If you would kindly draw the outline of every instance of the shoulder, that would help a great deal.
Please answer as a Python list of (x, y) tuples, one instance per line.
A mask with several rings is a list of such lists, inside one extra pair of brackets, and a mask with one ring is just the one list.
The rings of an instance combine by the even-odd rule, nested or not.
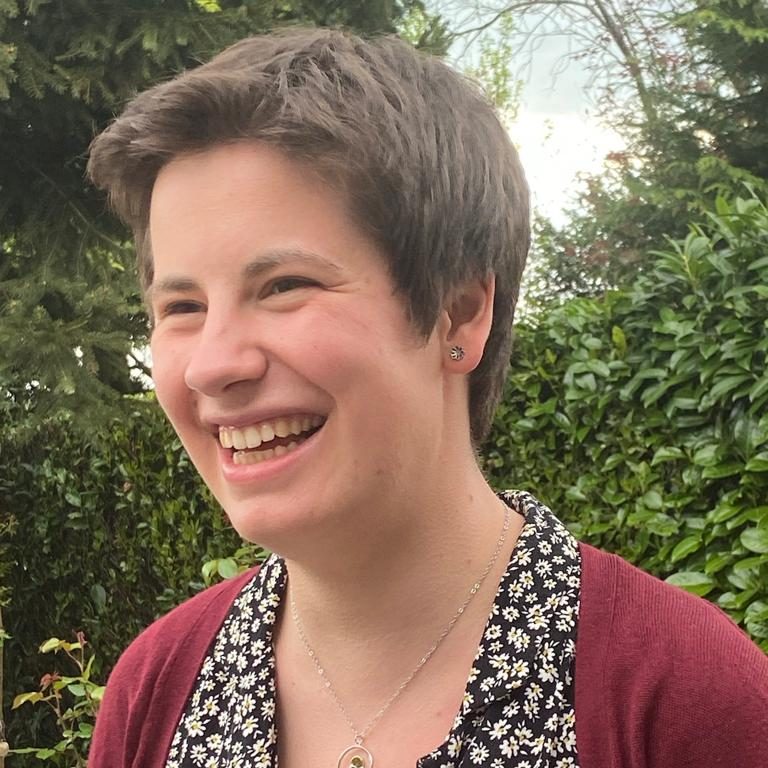
[(768, 743), (768, 657), (715, 605), (652, 577), (619, 558), (582, 544), (582, 586), (576, 662), (577, 707), (581, 704), (586, 720), (607, 718), (614, 722), (614, 749), (627, 749), (630, 742), (657, 758), (646, 763), (650, 766), (716, 766), (740, 763), (743, 768), (762, 765), (757, 744)]
[(256, 573), (255, 568), (235, 578), (207, 588), (178, 606), (144, 630), (128, 647), (113, 670), (113, 675), (129, 671), (133, 677), (137, 671), (149, 671), (165, 664), (170, 656), (177, 656), (180, 650), (184, 650), (185, 656), (198, 650), (204, 654), (224, 619), (232, 603), (245, 585)]
[(232, 604), (243, 588), (257, 574), (254, 568), (236, 578), (211, 587), (185, 602), (151, 625), (136, 638), (122, 655), (109, 677), (103, 701), (99, 711), (88, 762), (95, 768), (125, 768), (139, 764), (146, 768), (160, 768), (164, 763), (167, 748), (205, 655)]
[(612, 652), (617, 655), (641, 652), (644, 658), (669, 657), (673, 651), (697, 662), (715, 658), (725, 652), (732, 661), (754, 662), (762, 670), (768, 671), (768, 659), (741, 629), (716, 605), (650, 575), (617, 556), (600, 551), (588, 545), (580, 544), (582, 559), (581, 628), (589, 635), (596, 633), (610, 635)]

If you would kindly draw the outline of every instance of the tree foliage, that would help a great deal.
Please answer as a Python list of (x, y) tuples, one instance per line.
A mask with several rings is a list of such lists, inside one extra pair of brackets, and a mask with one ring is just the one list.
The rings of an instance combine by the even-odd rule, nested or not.
[[(37, 647), (52, 634), (66, 639), (82, 629), (100, 657), (96, 673), (101, 679), (130, 640), (151, 621), (203, 587), (202, 566), (207, 560), (226, 557), (241, 544), (195, 471), (158, 407), (150, 401), (123, 420), (112, 421), (102, 437), (73, 432), (65, 418), (35, 427), (33, 439), (21, 447), (7, 436), (6, 419), (0, 417), (0, 521), (12, 517), (17, 523), (0, 538), (0, 567), (4, 572), (4, 588), (11, 596), (3, 614), (10, 640), (6, 641), (6, 697), (35, 689), (49, 662), (37, 656)], [(14, 712), (9, 721), (10, 742), (15, 745), (46, 744), (44, 710)]]
[[(607, 173), (587, 181), (582, 199), (586, 208), (559, 242), (567, 247), (567, 240), (592, 262), (605, 266), (614, 283), (643, 267), (637, 258), (643, 248), (662, 246), (665, 235), (683, 236), (689, 220), (707, 209), (717, 195), (731, 195), (745, 183), (758, 184), (768, 179), (768, 38), (768, 6), (762, 1), (698, 0), (668, 17), (666, 23), (677, 34), (678, 46), (655, 54), (645, 66), (654, 75), (648, 92), (655, 105), (655, 117), (642, 120), (633, 131), (625, 132), (629, 149), (609, 155)], [(616, 111), (620, 126), (630, 121), (625, 111)]]
[[(746, 183), (757, 184), (768, 179), (768, 8), (764, 0), (667, 0), (653, 4), (630, 0), (600, 0), (591, 4), (573, 0), (516, 0), (512, 2), (475, 3), (475, 14), (456, 32), (470, 37), (490, 27), (498, 31), (501, 20), (511, 15), (515, 22), (511, 33), (519, 51), (518, 62), (531, 54), (543, 34), (568, 34), (573, 46), (561, 66), (574, 59), (592, 73), (591, 94), (598, 115), (624, 138), (627, 148), (608, 154), (604, 171), (584, 179), (577, 203), (566, 226), (558, 229), (542, 221), (529, 275), (528, 304), (545, 304), (554, 297), (595, 295), (610, 285), (626, 284), (645, 265), (641, 257), (648, 249), (662, 247), (666, 236), (684, 237), (689, 220), (701, 216), (717, 195), (732, 195)], [(446, 0), (438, 8), (453, 5)]]
[(122, 395), (142, 391), (147, 371), (136, 351), (145, 346), (147, 328), (134, 274), (133, 252), (125, 232), (105, 210), (104, 199), (85, 183), (84, 171), (89, 143), (135, 93), (211, 56), (236, 39), (286, 24), (342, 25), (365, 34), (392, 33), (401, 25), (417, 31), (420, 45), (440, 51), (446, 34), (440, 20), (425, 13), (419, 0), (334, 1), (262, 0), (70, 0), (64, 3), (47, 0), (0, 0), (0, 249), (0, 404), (22, 403), (29, 418), (64, 412), (77, 414), (77, 423), (96, 423), (113, 415)]
[(768, 360), (768, 209), (758, 197), (734, 200), (733, 205), (720, 197), (706, 224), (692, 227), (687, 237), (647, 257), (646, 271), (629, 287), (598, 298), (574, 298), (518, 330), (509, 387), (495, 425), (486, 466), (497, 487), (529, 487), (558, 512), (581, 539), (620, 554), (645, 569), (718, 603), (768, 650)]

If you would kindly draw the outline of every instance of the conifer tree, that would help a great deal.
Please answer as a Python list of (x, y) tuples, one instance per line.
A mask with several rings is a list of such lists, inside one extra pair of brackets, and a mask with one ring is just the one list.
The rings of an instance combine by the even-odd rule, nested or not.
[(345, 26), (365, 34), (394, 33), (401, 24), (420, 31), (422, 45), (441, 50), (446, 37), (440, 19), (427, 16), (418, 0), (143, 0), (0, 0), (0, 414), (31, 425), (54, 413), (75, 413), (79, 423), (92, 423), (114, 412), (124, 395), (144, 389), (147, 371), (138, 351), (145, 347), (147, 327), (134, 275), (133, 254), (128, 235), (106, 211), (103, 197), (84, 182), (88, 144), (138, 91), (210, 57), (236, 39), (286, 24)]

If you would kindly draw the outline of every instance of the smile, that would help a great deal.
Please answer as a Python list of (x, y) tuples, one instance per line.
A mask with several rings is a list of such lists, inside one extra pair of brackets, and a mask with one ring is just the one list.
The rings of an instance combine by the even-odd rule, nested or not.
[(284, 455), (294, 450), (304, 441), (317, 431), (324, 424), (324, 418), (318, 415), (299, 415), (290, 417), (283, 417), (242, 427), (230, 427), (220, 426), (218, 438), (222, 448), (233, 450), (232, 462), (238, 465), (253, 464)]

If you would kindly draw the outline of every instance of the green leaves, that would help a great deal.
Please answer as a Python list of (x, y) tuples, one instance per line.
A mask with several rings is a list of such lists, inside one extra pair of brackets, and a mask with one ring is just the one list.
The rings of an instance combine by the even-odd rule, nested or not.
[(768, 554), (768, 513), (765, 517), (766, 522), (766, 526), (761, 528), (757, 527), (748, 528), (741, 533), (740, 540), (744, 547), (750, 551), (762, 554)]
[(768, 636), (761, 605), (768, 601), (768, 378), (768, 304), (755, 285), (768, 284), (768, 208), (756, 196), (743, 202), (721, 199), (707, 226), (695, 227), (689, 237), (644, 262), (645, 270), (629, 288), (595, 299), (579, 298), (550, 309), (519, 328), (507, 394), (493, 433), (487, 472), (497, 487), (528, 487), (553, 508), (579, 536), (596, 545), (621, 554), (643, 568), (690, 591), (717, 601), (760, 642)]
[(662, 462), (673, 461), (684, 458), (685, 454), (680, 448), (667, 446), (660, 446), (655, 452), (651, 463), (653, 467)]
[(194, 0), (196, 6), (202, 10), (208, 13), (214, 13), (221, 12), (221, 7), (218, 0)]
[(749, 472), (768, 472), (768, 451), (762, 451), (750, 459), (745, 466), (745, 470)]
[[(13, 412), (0, 413), (0, 582), (11, 602), (3, 607), (3, 617), (12, 639), (6, 641), (5, 690), (16, 693), (34, 690), (41, 676), (41, 663), (35, 651), (44, 638), (43, 652), (76, 652), (76, 644), (67, 636), (73, 627), (85, 629), (99, 654), (95, 675), (103, 677), (125, 646), (151, 621), (204, 586), (200, 571), (204, 562), (219, 558), (223, 564), (217, 573), (231, 574), (230, 555), (241, 543), (194, 470), (168, 424), (152, 400), (134, 403), (129, 419), (107, 422), (101, 430), (84, 435), (74, 432), (67, 421), (49, 423), (36, 428), (28, 441), (21, 443), (12, 438)], [(33, 714), (27, 703), (8, 722), (13, 744), (39, 743), (29, 725), (44, 718), (46, 709)], [(15, 511), (25, 524), (4, 526), (6, 514)], [(24, 766), (22, 756), (13, 760)]]
[(687, 557), (691, 554), (697, 551), (703, 546), (702, 535), (693, 535), (687, 537), (678, 543), (674, 548), (670, 556), (670, 563), (675, 564), (679, 561)]
[(203, 578), (206, 584), (214, 583), (216, 575), (222, 579), (229, 579), (235, 577), (241, 571), (235, 559), (229, 557), (227, 558), (214, 559), (205, 563), (202, 568), (202, 572)]
[(40, 653), (60, 652), (67, 657), (64, 661), (74, 670), (74, 675), (63, 675), (58, 672), (44, 674), (39, 683), (39, 690), (20, 694), (13, 699), (12, 709), (16, 710), (26, 704), (36, 705), (42, 702), (54, 716), (61, 739), (51, 748), (28, 747), (11, 750), (15, 754), (32, 754), (40, 761), (49, 761), (56, 765), (85, 766), (88, 746), (93, 733), (94, 723), (105, 688), (92, 680), (92, 673), (94, 658), (83, 634), (78, 632), (76, 642), (65, 641), (55, 637), (47, 639), (40, 647)]
[(26, 703), (30, 703), (34, 704), (43, 699), (43, 695), (39, 692), (30, 692), (21, 694), (14, 697), (12, 705), (12, 709), (16, 709)]
[(716, 583), (714, 579), (706, 573), (689, 571), (684, 571), (673, 574), (666, 579), (667, 583), (680, 587), (693, 594), (700, 596), (706, 595), (715, 587)]

